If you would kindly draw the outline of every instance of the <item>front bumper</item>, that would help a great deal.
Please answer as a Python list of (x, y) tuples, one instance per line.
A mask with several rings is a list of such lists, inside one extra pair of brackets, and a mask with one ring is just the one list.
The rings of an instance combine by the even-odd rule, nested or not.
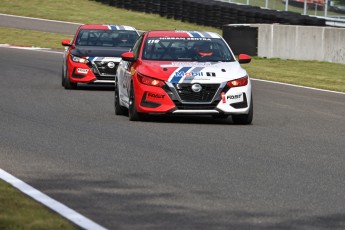
[(79, 63), (71, 61), (69, 57), (68, 66), (68, 75), (71, 82), (78, 83), (114, 83), (115, 81), (116, 72), (119, 62), (113, 62), (110, 65), (109, 62), (99, 61), (91, 61), (87, 64)]
[(248, 114), (251, 97), (251, 84), (249, 79), (247, 86), (229, 88), (226, 86), (226, 82), (219, 84), (199, 84), (202, 86), (202, 90), (197, 93), (192, 91), (191, 88), (192, 84), (173, 84), (169, 82), (162, 88), (144, 85), (134, 78), (135, 95), (136, 99), (135, 101), (138, 112), (146, 113), (181, 114), (208, 114), (212, 115), (219, 114)]

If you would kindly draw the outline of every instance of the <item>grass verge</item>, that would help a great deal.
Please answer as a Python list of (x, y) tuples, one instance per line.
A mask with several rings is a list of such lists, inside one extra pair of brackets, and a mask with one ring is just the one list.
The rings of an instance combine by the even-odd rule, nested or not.
[(251, 63), (244, 66), (250, 75), (251, 77), (261, 79), (287, 83), (335, 91), (345, 92), (345, 65), (327, 62), (311, 61), (281, 60), (283, 59), (271, 59), (257, 58), (255, 57)]
[(49, 229), (53, 230), (57, 229), (66, 230), (74, 230), (79, 229), (73, 224), (66, 220), (62, 218), (57, 214), (40, 204), (29, 198), (25, 195), (10, 185), (6, 183), (0, 179), (0, 229), (23, 230), (21, 229), (32, 230), (41, 230)]
[(48, 19), (82, 23), (93, 23), (125, 25), (130, 25), (140, 30), (167, 29), (196, 30), (194, 29), (217, 32), (220, 33), (221, 31), (212, 27), (198, 26), (190, 23), (186, 23), (176, 20), (167, 19), (155, 14), (150, 14), (139, 12), (130, 11), (113, 7), (91, 0), (75, 0), (71, 1), (67, 0), (61, 0), (57, 1), (53, 0), (0, 0), (0, 13), (10, 14)]
[(66, 39), (72, 39), (74, 35), (69, 35), (52, 33), (36, 31), (19, 29), (0, 27), (0, 44), (9, 44), (15, 46), (37, 47), (46, 48), (59, 49), (64, 50), (61, 44), (61, 40)]

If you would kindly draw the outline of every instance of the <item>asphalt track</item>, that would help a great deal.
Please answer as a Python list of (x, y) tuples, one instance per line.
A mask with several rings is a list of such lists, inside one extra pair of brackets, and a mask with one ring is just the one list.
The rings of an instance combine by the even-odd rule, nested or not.
[(57, 21), (53, 20), (41, 19), (29, 17), (25, 17), (13, 15), (3, 14), (0, 13), (0, 27), (5, 27), (21, 29), (41, 31), (44, 32), (58, 33), (65, 34), (72, 34), (74, 35), (77, 29), (81, 24), (77, 23)]
[(345, 150), (345, 95), (257, 81), (253, 81), (254, 99), (254, 123), (249, 126), (234, 126), (231, 120), (213, 120), (208, 117), (156, 117), (144, 122), (130, 122), (126, 116), (114, 116), (113, 102), (114, 94), (112, 87), (98, 87), (84, 86), (77, 90), (67, 91), (61, 87), (61, 68), (62, 54), (58, 53), (0, 48), (0, 168), (10, 173), (103, 226), (110, 229), (345, 229), (345, 223)]

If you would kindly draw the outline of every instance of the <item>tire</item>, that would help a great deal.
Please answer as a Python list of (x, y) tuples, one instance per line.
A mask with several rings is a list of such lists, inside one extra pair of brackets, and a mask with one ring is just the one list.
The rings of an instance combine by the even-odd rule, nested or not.
[(130, 93), (129, 100), (129, 106), (128, 113), (130, 122), (131, 121), (138, 121), (142, 120), (142, 114), (138, 112), (137, 111), (135, 104), (135, 100), (134, 91), (133, 83), (131, 83)]
[(65, 73), (62, 65), (62, 69), (61, 74), (62, 80), (61, 78), (62, 81), (61, 82), (63, 88), (65, 84)]
[(64, 88), (67, 89), (76, 89), (77, 87), (77, 83), (70, 82), (70, 78), (69, 80), (67, 65), (66, 68), (66, 70), (64, 76), (64, 81), (63, 79), (64, 84)]
[(234, 124), (239, 125), (248, 125), (252, 123), (253, 117), (253, 109), (254, 111), (253, 104), (253, 98), (251, 97), (250, 107), (249, 110), (248, 114), (234, 115), (232, 115), (232, 119)]
[(127, 109), (124, 107), (120, 105), (119, 96), (118, 84), (116, 82), (115, 84), (115, 91), (114, 89), (115, 93), (114, 102), (115, 115), (125, 115), (127, 113)]

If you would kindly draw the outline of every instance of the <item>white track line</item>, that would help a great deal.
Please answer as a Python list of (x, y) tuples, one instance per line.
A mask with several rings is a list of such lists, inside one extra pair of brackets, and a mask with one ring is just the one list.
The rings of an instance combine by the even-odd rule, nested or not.
[(46, 195), (29, 185), (10, 174), (0, 168), (0, 178), (10, 184), (35, 200), (41, 203), (47, 207), (51, 209), (80, 227), (84, 229), (97, 230), (107, 230), (103, 227), (82, 215), (73, 210), (69, 208), (63, 204), (53, 199)]
[(82, 25), (81, 23), (69, 22), (65, 21), (53, 20), (48, 19), (36, 18), (32, 17), (20, 16), (16, 15), (4, 14), (0, 13), (0, 15), (11, 17), (22, 18), (35, 20), (46, 21), (61, 23), (71, 24), (78, 25)]
[(17, 46), (13, 46), (8, 44), (0, 44), (0, 48), (4, 48), (17, 49), (26, 50), (35, 51), (46, 52), (59, 54), (63, 54), (65, 52), (61, 51), (54, 51), (49, 48), (32, 47)]
[(295, 87), (301, 88), (314, 90), (326, 92), (331, 93), (333, 93), (345, 95), (345, 93), (344, 92), (340, 92), (328, 90), (315, 88), (311, 87), (297, 85), (286, 83), (278, 82), (266, 80), (257, 79), (253, 78), (250, 78), (255, 81), (259, 81), (269, 83), (283, 85)]

